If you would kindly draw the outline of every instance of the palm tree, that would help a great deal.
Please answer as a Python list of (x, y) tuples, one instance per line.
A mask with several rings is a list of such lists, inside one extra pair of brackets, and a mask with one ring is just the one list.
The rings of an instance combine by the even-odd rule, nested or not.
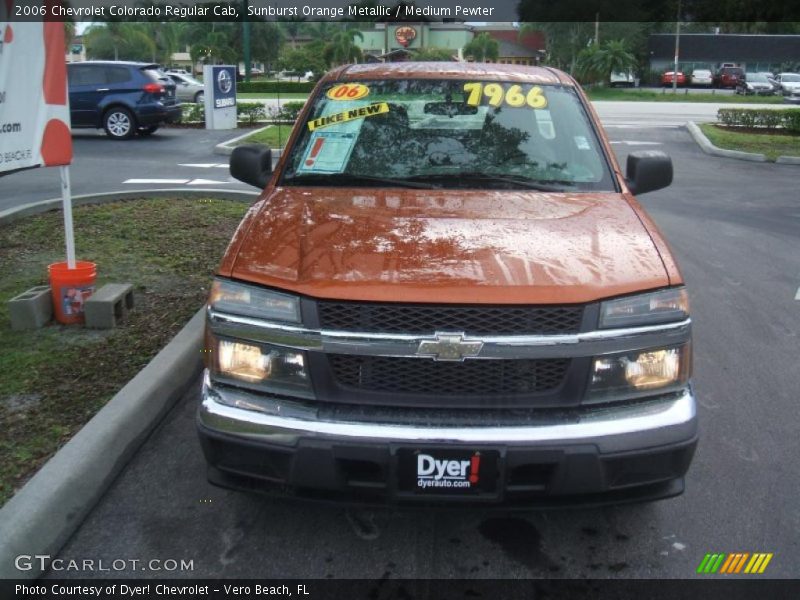
[(464, 55), (471, 58), (477, 62), (485, 62), (488, 60), (497, 61), (499, 54), (499, 44), (497, 40), (491, 37), (488, 33), (484, 32), (476, 36), (464, 47), (463, 51)]
[(145, 22), (141, 24), (153, 42), (151, 58), (152, 62), (167, 65), (171, 62), (173, 53), (177, 51), (180, 45), (179, 41), (181, 34), (181, 23), (171, 22), (157, 23), (159, 22)]
[(148, 60), (155, 51), (155, 44), (142, 27), (142, 23), (111, 21), (104, 24), (92, 25), (84, 35), (84, 41), (88, 58), (120, 60), (120, 57), (129, 60)]
[(609, 81), (612, 72), (621, 72), (625, 73), (635, 68), (637, 64), (635, 56), (628, 51), (624, 40), (611, 40), (599, 46), (590, 46), (581, 53), (576, 68), (581, 78), (587, 81), (599, 81), (603, 84)]
[(359, 46), (354, 43), (355, 38), (363, 39), (363, 34), (358, 30), (352, 30), (342, 30), (333, 35), (330, 42), (326, 45), (323, 53), (326, 61), (330, 64), (338, 65), (348, 63), (357, 62), (364, 56)]

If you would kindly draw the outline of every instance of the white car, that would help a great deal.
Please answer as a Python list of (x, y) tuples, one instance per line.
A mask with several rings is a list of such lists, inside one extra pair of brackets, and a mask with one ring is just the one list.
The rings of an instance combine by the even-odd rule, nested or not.
[(633, 87), (635, 84), (635, 75), (631, 72), (612, 72), (609, 81), (610, 87)]
[(170, 71), (165, 74), (176, 84), (176, 95), (181, 102), (192, 102), (200, 104), (204, 102), (204, 93), (205, 87), (203, 83), (188, 75), (178, 73)]
[(779, 73), (776, 79), (781, 87), (781, 93), (785, 96), (787, 96), (800, 93), (800, 74), (796, 73)]
[(691, 85), (695, 86), (699, 86), (710, 87), (713, 85), (713, 75), (711, 70), (705, 69), (694, 69), (691, 74)]

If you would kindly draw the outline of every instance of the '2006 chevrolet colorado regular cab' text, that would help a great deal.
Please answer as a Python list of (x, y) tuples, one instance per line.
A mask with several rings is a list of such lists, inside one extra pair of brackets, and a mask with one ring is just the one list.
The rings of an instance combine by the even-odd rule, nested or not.
[(691, 321), (682, 277), (661, 234), (633, 197), (671, 184), (672, 161), (660, 152), (632, 153), (623, 176), (591, 106), (573, 78), (553, 69), (466, 63), (396, 63), (344, 66), (323, 77), (310, 98), (274, 171), (270, 151), (262, 146), (240, 146), (231, 157), (231, 174), (264, 190), (236, 231), (214, 279), (207, 310), (207, 363), (197, 423), (212, 482), (225, 486), (320, 498), (397, 503), (481, 503), (532, 506), (648, 500), (681, 494), (697, 440), (696, 404), (691, 384)]

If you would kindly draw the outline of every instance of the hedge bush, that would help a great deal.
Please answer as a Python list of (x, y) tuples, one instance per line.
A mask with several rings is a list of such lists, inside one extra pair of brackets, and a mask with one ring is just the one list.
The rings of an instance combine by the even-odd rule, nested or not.
[(287, 121), (296, 121), (305, 103), (299, 101), (297, 102), (284, 102), (276, 115), (276, 120)]
[(732, 127), (755, 128), (762, 128), (768, 130), (773, 130), (780, 127), (790, 132), (800, 134), (800, 108), (774, 109), (724, 108), (718, 110), (717, 120), (724, 125)]
[(242, 122), (246, 122), (249, 124), (253, 124), (258, 121), (266, 120), (267, 116), (267, 112), (265, 106), (259, 102), (237, 102), (236, 106), (237, 116), (237, 121)]
[(252, 81), (248, 83), (245, 82), (237, 83), (237, 92), (246, 93), (310, 93), (316, 84), (312, 82), (268, 81)]

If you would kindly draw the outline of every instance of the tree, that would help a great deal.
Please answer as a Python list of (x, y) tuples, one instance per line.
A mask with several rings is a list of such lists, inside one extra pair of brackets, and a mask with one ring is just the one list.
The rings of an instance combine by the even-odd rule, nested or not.
[(95, 59), (132, 60), (149, 61), (155, 51), (155, 45), (153, 41), (143, 28), (142, 23), (111, 21), (103, 24), (92, 25), (84, 35), (84, 41), (88, 58)]
[(190, 44), (190, 56), (193, 63), (202, 62), (206, 64), (229, 63), (236, 63), (242, 54), (241, 43), (241, 25), (237, 23), (199, 22), (190, 22), (184, 31), (184, 40)]
[(546, 55), (545, 62), (549, 65), (566, 71), (570, 73), (574, 73), (578, 55), (592, 42), (594, 35), (594, 24), (586, 22), (530, 22), (521, 24), (520, 35), (532, 31), (540, 31), (544, 33), (546, 45)]
[(417, 61), (425, 61), (436, 62), (453, 61), (455, 60), (453, 51), (446, 48), (432, 47), (413, 49), (413, 59)]
[(471, 58), (477, 62), (485, 62), (489, 60), (497, 61), (499, 54), (499, 44), (497, 40), (493, 38), (487, 33), (483, 32), (472, 39), (463, 49), (464, 55)]
[(333, 35), (330, 42), (326, 45), (323, 54), (326, 61), (331, 65), (337, 65), (358, 62), (363, 56), (361, 49), (354, 42), (355, 37), (363, 40), (363, 34), (358, 30), (353, 29), (351, 30), (342, 30)]
[(309, 50), (308, 48), (301, 47), (296, 49), (290, 48), (285, 49), (278, 60), (278, 68), (285, 71), (295, 73), (298, 79), (307, 71), (312, 71), (316, 74), (322, 73), (326, 70), (326, 66), (320, 54)]
[(75, 25), (73, 21), (66, 20), (64, 23), (64, 29), (65, 51), (67, 54), (71, 53), (71, 49), (76, 30)]
[(167, 65), (171, 63), (173, 54), (180, 48), (180, 40), (182, 32), (180, 23), (172, 22), (158, 23), (160, 22), (144, 22), (139, 24), (145, 33), (149, 36), (153, 43), (152, 52), (150, 60), (153, 62)]
[(302, 31), (304, 26), (305, 18), (301, 17), (287, 17), (278, 19), (279, 25), (289, 38), (293, 49), (296, 49), (296, 39)]
[(583, 50), (579, 56), (576, 67), (576, 71), (581, 80), (587, 82), (594, 82), (599, 81), (602, 85), (609, 81), (611, 73), (616, 72), (626, 73), (634, 69), (637, 64), (636, 57), (628, 51), (626, 43), (622, 40), (612, 40), (599, 46), (593, 45)]
[(283, 33), (279, 27), (273, 22), (263, 22), (260, 21), (251, 23), (251, 56), (254, 61), (264, 63), (267, 67), (267, 71), (272, 70), (271, 66), (278, 58), (283, 40)]

